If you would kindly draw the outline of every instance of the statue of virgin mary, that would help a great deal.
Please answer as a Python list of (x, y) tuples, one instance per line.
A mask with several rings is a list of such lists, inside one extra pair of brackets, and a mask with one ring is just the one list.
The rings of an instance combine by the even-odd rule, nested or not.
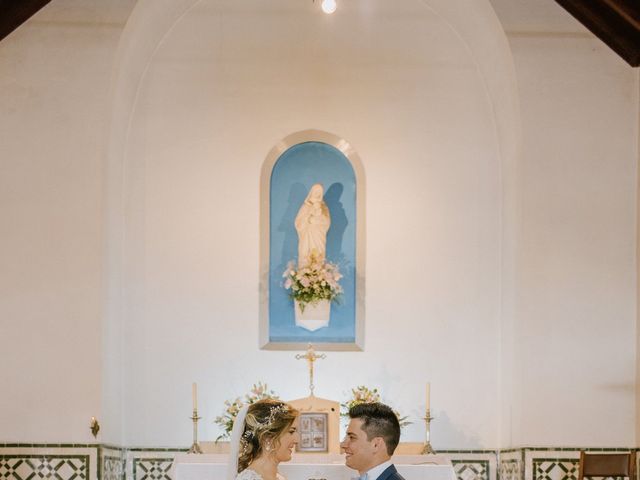
[(312, 254), (317, 261), (324, 262), (326, 257), (326, 238), (331, 222), (329, 210), (323, 199), (324, 190), (322, 185), (318, 183), (311, 187), (305, 200), (298, 211), (295, 221), (295, 226), (298, 236), (298, 267), (301, 268), (309, 264)]

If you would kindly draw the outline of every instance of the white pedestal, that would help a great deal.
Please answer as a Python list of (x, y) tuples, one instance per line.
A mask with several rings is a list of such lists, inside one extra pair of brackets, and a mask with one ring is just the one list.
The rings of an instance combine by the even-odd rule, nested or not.
[(331, 302), (328, 300), (322, 300), (315, 303), (309, 303), (305, 305), (304, 310), (302, 310), (298, 302), (294, 300), (295, 318), (296, 325), (306, 329), (310, 331), (314, 331), (329, 325), (330, 317), (330, 312)]

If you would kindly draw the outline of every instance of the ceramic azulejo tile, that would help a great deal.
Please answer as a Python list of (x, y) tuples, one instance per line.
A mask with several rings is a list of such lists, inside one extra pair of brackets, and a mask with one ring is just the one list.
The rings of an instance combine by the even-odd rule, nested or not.
[[(525, 480), (577, 480), (579, 471), (579, 465), (580, 449), (574, 448), (533, 448), (529, 449), (525, 449)], [(585, 448), (584, 450), (588, 451), (609, 453), (620, 452), (628, 452), (630, 449), (608, 448)]]
[(139, 458), (134, 460), (133, 467), (133, 480), (172, 480), (170, 473), (173, 460), (173, 458)]
[(97, 467), (98, 461), (97, 448), (89, 446), (81, 447), (76, 446), (44, 447), (26, 446), (28, 447), (0, 447), (0, 480), (38, 480), (42, 479), (63, 480), (98, 480), (98, 471)]
[(452, 451), (440, 452), (451, 460), (456, 476), (458, 480), (497, 480), (497, 457), (495, 451), (479, 451)]
[(478, 460), (474, 461), (468, 460), (452, 460), (452, 462), (456, 476), (458, 480), (489, 480), (490, 469), (489, 468), (489, 462), (485, 460)]
[(524, 480), (523, 449), (510, 449), (508, 450), (501, 450), (499, 453), (499, 469), (498, 476), (500, 480)]
[(105, 455), (103, 458), (102, 471), (102, 476), (101, 480), (123, 480), (125, 475), (125, 462), (124, 458)]
[(24, 454), (19, 456), (0, 455), (0, 479), (13, 480), (51, 479), (55, 480), (90, 480), (90, 461), (88, 456), (84, 455), (32, 455)]
[(125, 476), (126, 454), (126, 450), (116, 447), (104, 446), (100, 448), (101, 470), (101, 480), (124, 480)]
[(557, 458), (553, 459), (543, 458), (533, 458), (532, 463), (532, 468), (533, 478), (536, 480), (577, 480), (578, 476), (578, 460), (569, 458)]
[(577, 467), (579, 459), (579, 450), (559, 450), (525, 449), (525, 480), (572, 480), (577, 479)]
[(522, 480), (522, 467), (520, 459), (501, 459), (500, 464), (500, 469), (499, 476), (500, 480)]
[(175, 455), (180, 452), (178, 450), (164, 449), (152, 450), (136, 449), (127, 451), (127, 463), (126, 480), (172, 480), (172, 466)]

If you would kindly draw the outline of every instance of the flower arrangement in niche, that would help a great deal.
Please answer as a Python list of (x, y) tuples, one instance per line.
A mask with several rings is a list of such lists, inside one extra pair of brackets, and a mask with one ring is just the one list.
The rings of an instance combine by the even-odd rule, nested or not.
[(339, 283), (338, 283), (342, 276), (337, 265), (322, 260), (312, 253), (306, 265), (296, 269), (295, 263), (293, 260), (289, 262), (283, 275), (284, 281), (284, 288), (290, 291), (289, 296), (300, 305), (300, 309), (303, 311), (308, 304), (314, 305), (322, 300), (333, 301), (337, 301), (343, 290)]
[(229, 438), (231, 434), (235, 420), (240, 410), (243, 406), (255, 403), (259, 400), (270, 398), (271, 399), (279, 399), (278, 395), (276, 395), (274, 391), (269, 389), (266, 383), (259, 382), (253, 385), (249, 393), (245, 394), (244, 398), (238, 397), (233, 400), (227, 400), (224, 402), (225, 408), (223, 414), (214, 419), (214, 423), (222, 428), (224, 432), (216, 438), (216, 442), (222, 439)]
[[(351, 390), (351, 397), (345, 402), (341, 404), (342, 409), (341, 416), (348, 418), (349, 409), (358, 404), (363, 403), (381, 402), (381, 398), (377, 388), (369, 389), (368, 387), (360, 385)], [(398, 411), (394, 410), (399, 422), (401, 428), (403, 427), (412, 423), (413, 422), (408, 421), (408, 416), (402, 416)]]

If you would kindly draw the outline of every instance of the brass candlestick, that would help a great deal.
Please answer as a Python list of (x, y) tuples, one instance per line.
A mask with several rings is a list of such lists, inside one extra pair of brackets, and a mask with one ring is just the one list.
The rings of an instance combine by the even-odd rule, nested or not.
[(436, 452), (432, 447), (430, 441), (430, 426), (431, 420), (435, 417), (432, 417), (430, 413), (430, 409), (427, 409), (426, 414), (424, 418), (425, 422), (426, 430), (425, 444), (424, 445), (421, 453), (426, 455), (427, 454), (435, 454)]
[(197, 415), (197, 409), (194, 408), (192, 417), (190, 417), (193, 422), (193, 443), (189, 449), (188, 453), (199, 454), (203, 453), (201, 448), (198, 442), (197, 433), (197, 423), (202, 418)]

